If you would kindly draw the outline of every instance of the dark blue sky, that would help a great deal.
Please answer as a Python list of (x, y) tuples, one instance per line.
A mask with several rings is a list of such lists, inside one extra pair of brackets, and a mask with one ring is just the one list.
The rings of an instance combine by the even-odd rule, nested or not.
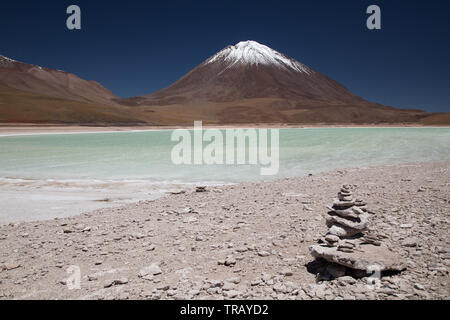
[[(169, 85), (207, 58), (228, 45), (244, 40), (255, 40), (296, 59), (336, 80), (357, 94), (371, 101), (398, 107), (419, 108), (431, 111), (450, 111), (450, 0), (408, 1), (353, 0), (263, 1), (151, 1), (145, 0), (111, 1), (93, 0), (25, 1), (2, 1), (0, 8), (0, 53), (17, 60), (71, 72), (83, 78), (98, 81), (118, 95), (124, 97), (148, 94)], [(65, 25), (66, 7), (71, 4), (80, 5), (82, 12), (82, 31), (68, 31)], [(382, 12), (382, 31), (369, 31), (366, 27), (366, 7), (371, 4), (380, 5)]]

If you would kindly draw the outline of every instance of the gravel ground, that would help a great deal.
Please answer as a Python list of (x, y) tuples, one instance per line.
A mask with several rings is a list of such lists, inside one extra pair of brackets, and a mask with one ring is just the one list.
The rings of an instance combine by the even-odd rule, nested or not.
[[(271, 182), (246, 183), (230, 186), (208, 187), (204, 193), (191, 190), (150, 201), (143, 201), (118, 208), (101, 209), (73, 217), (0, 226), (0, 299), (364, 299), (450, 299), (449, 271), (450, 261), (449, 215), (450, 211), (450, 163), (430, 164), (409, 164), (334, 171), (307, 177), (290, 178)], [(326, 205), (330, 205), (343, 184), (354, 185), (354, 196), (365, 200), (371, 213), (370, 228), (387, 236), (384, 241), (395, 254), (406, 263), (407, 269), (401, 273), (385, 275), (377, 286), (369, 286), (366, 278), (356, 279), (346, 275), (331, 280), (317, 274), (321, 267), (321, 261), (314, 261), (308, 250), (327, 230), (325, 219), (327, 212)], [(72, 279), (76, 279), (77, 270), (80, 270), (80, 288), (72, 288)]]

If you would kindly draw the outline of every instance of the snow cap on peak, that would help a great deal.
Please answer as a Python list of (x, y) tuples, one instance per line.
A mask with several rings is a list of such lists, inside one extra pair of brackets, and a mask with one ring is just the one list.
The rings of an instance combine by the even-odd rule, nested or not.
[(253, 40), (248, 40), (246, 41), (241, 41), (237, 43), (234, 47), (238, 48), (249, 47), (258, 48), (263, 50), (268, 47), (257, 42)]
[(229, 46), (210, 58), (206, 63), (208, 64), (217, 61), (223, 61), (230, 63), (230, 67), (238, 63), (242, 64), (257, 65), (272, 65), (286, 69), (309, 74), (311, 73), (310, 69), (304, 65), (264, 45), (252, 40), (245, 41), (242, 41), (233, 46)]
[(5, 56), (1, 55), (0, 56), (0, 67), (4, 67), (9, 68), (13, 66), (16, 61)]
[(0, 56), (0, 60), (11, 62), (16, 62), (16, 61), (5, 56), (1, 55)]

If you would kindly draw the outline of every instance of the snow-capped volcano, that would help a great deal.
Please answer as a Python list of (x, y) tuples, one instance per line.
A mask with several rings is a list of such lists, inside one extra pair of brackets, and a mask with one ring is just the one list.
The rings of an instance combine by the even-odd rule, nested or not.
[[(207, 59), (170, 86), (152, 94), (126, 99), (120, 99), (119, 103), (132, 106), (140, 106), (139, 110), (143, 110), (162, 123), (176, 123), (191, 124), (195, 119), (211, 123), (315, 123), (321, 122), (336, 123), (391, 121), (399, 116), (400, 112), (365, 100), (351, 92), (337, 82), (288, 56), (255, 41), (247, 40), (226, 47)], [(413, 113), (405, 112), (402, 119), (414, 119)]]
[(322, 102), (344, 103), (353, 102), (360, 103), (364, 101), (336, 82), (289, 57), (255, 41), (247, 40), (225, 48), (206, 60), (183, 77), (169, 87), (153, 94), (124, 100), (125, 104), (156, 105), (193, 102), (200, 100), (204, 102), (232, 102), (244, 99), (258, 99), (262, 98), (281, 99), (288, 101), (287, 105), (302, 102)]
[(277, 66), (289, 70), (310, 74), (311, 70), (306, 66), (270, 48), (255, 41), (249, 40), (240, 42), (233, 46), (229, 46), (216, 54), (206, 61), (206, 65), (212, 63), (219, 61), (223, 61), (229, 64), (229, 67), (237, 64), (260, 65), (268, 65)]

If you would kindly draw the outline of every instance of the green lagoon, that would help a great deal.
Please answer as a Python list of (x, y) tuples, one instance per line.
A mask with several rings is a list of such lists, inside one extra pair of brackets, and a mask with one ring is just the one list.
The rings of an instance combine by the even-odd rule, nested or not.
[(290, 177), (342, 168), (414, 162), (450, 161), (450, 128), (316, 128), (312, 129), (280, 129), (280, 169), (278, 175), (271, 177), (261, 177), (257, 165), (174, 165), (171, 161), (171, 149), (177, 143), (170, 140), (171, 130), (132, 132), (66, 134), (58, 134), (0, 137), (0, 177), (42, 179), (58, 179), (132, 180), (136, 179), (157, 182), (233, 182)]

